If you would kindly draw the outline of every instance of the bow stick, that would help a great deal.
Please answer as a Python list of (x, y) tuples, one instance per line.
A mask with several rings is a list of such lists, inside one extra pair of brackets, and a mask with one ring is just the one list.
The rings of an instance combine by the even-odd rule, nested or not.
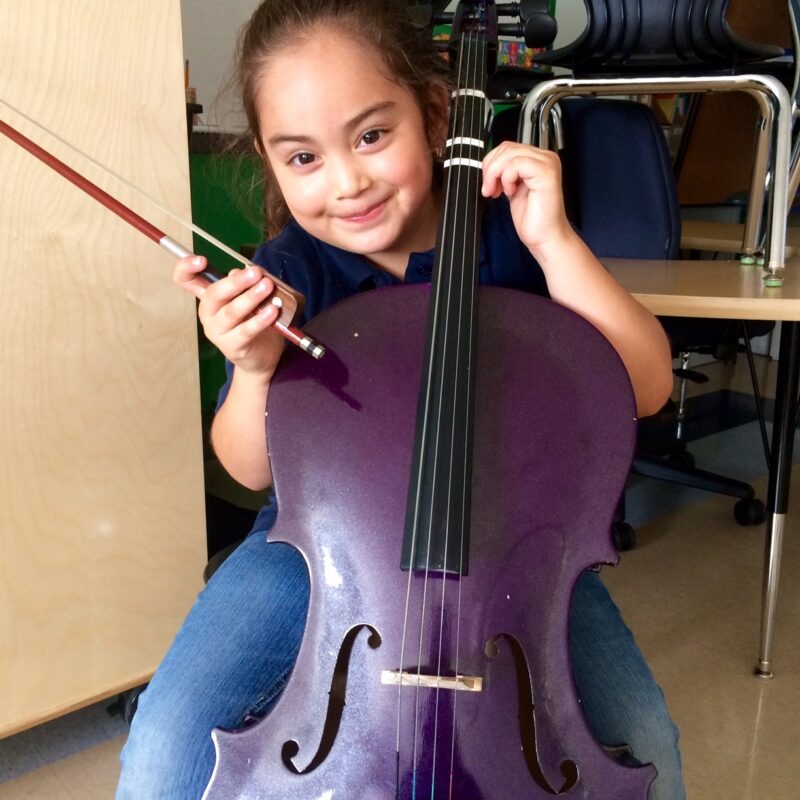
[[(106, 207), (177, 258), (192, 256), (192, 252), (63, 162), (5, 122), (0, 119), (0, 132)], [(275, 284), (275, 290), (268, 301), (279, 308), (279, 317), (274, 324), (275, 329), (289, 341), (319, 360), (324, 354), (325, 348), (291, 324), (304, 298), (291, 287), (263, 270)], [(211, 283), (219, 281), (224, 275), (208, 265), (199, 275)], [(190, 226), (206, 238), (213, 240), (208, 234)], [(251, 265), (250, 261), (236, 256), (246, 264)], [(110, 170), (93, 161), (103, 169), (113, 175)], [(140, 194), (137, 188), (131, 187)]]

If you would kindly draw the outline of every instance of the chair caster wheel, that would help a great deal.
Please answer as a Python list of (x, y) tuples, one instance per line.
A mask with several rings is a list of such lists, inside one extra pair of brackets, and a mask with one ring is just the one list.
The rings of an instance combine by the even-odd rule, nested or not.
[(630, 524), (623, 522), (614, 522), (612, 525), (612, 538), (615, 549), (619, 552), (631, 550), (635, 547), (635, 532), (633, 528)]
[(744, 498), (737, 501), (734, 507), (734, 516), (737, 523), (742, 526), (758, 525), (764, 522), (767, 516), (765, 504), (762, 501), (755, 498)]

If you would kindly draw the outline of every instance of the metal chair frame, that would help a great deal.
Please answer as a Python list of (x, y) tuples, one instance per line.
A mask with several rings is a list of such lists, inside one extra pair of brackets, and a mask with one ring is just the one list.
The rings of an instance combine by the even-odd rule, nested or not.
[(758, 105), (761, 120), (756, 151), (755, 186), (750, 198), (751, 216), (758, 219), (767, 193), (769, 228), (763, 244), (768, 284), (779, 284), (783, 276), (790, 170), (792, 129), (796, 111), (788, 91), (779, 80), (770, 75), (744, 74), (740, 75), (711, 75), (680, 77), (609, 77), (583, 78), (560, 77), (541, 82), (531, 90), (523, 103), (520, 119), (520, 140), (549, 148), (549, 121), (551, 112), (560, 98), (576, 95), (645, 95), (659, 93), (679, 93), (735, 91), (744, 92), (752, 96)]

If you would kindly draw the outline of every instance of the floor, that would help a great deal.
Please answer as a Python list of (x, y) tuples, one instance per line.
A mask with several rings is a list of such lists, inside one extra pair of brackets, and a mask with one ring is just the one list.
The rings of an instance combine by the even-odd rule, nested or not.
[[(632, 479), (628, 495), (628, 519), (636, 528), (637, 548), (623, 554), (619, 567), (604, 569), (604, 576), (664, 690), (673, 715), (681, 731), (686, 784), (689, 800), (787, 800), (798, 797), (800, 770), (796, 741), (800, 728), (800, 606), (800, 539), (792, 535), (800, 519), (800, 491), (794, 490), (785, 545), (774, 657), (775, 679), (767, 682), (752, 675), (758, 648), (764, 526), (743, 529), (734, 522), (731, 499), (641, 479)], [(112, 797), (118, 769), (117, 758), (126, 735), (123, 721), (110, 718), (101, 704), (0, 742), (0, 800), (104, 800)], [(754, 481), (760, 498), (766, 495), (764, 460), (757, 427), (739, 401), (749, 392), (745, 363), (738, 368), (717, 364), (706, 369), (713, 380), (699, 391), (705, 394), (705, 418), (716, 418), (715, 402), (728, 418), (729, 429), (711, 433), (702, 421), (687, 436), (703, 435), (690, 445), (699, 465)], [(775, 366), (765, 357), (756, 360), (769, 394)]]

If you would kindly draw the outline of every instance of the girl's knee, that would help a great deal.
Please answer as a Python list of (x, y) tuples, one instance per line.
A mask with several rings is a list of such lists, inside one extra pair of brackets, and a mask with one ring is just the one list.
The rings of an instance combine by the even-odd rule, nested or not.
[(121, 772), (116, 796), (117, 800), (178, 800), (184, 798), (195, 800), (202, 794), (213, 770), (215, 754), (210, 732), (193, 730), (179, 715), (153, 723), (145, 717), (140, 718), (138, 711), (132, 722), (130, 734), (121, 754)]

